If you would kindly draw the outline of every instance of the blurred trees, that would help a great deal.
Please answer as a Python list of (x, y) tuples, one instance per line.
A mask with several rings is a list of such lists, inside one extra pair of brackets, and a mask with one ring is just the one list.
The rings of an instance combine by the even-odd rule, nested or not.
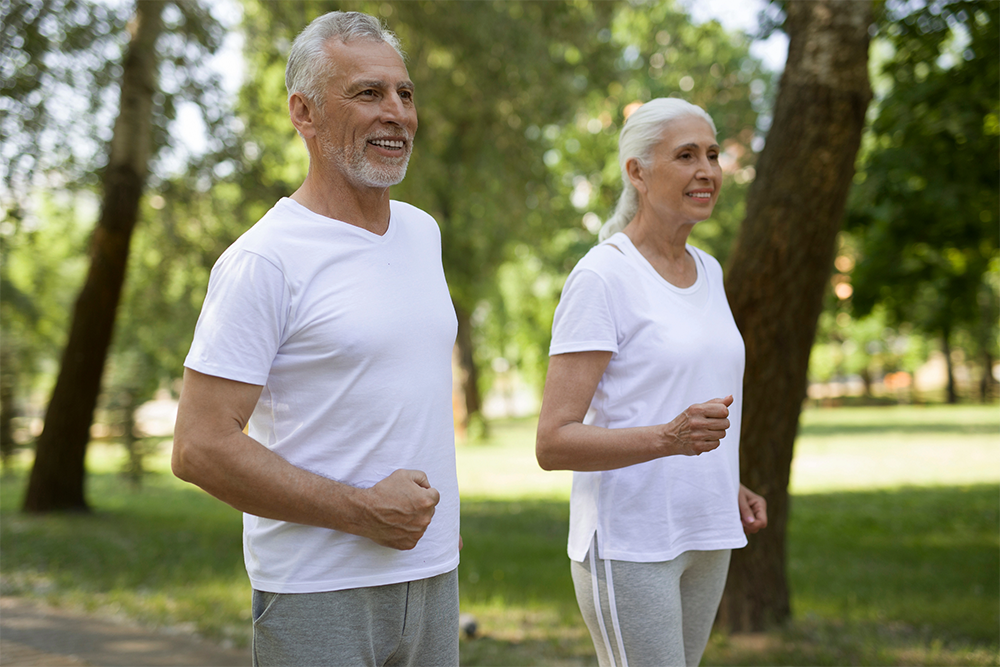
[(981, 394), (985, 400), (997, 351), (997, 280), (1000, 239), (1000, 54), (1000, 3), (960, 1), (936, 3), (911, 11), (907, 5), (886, 7), (879, 34), (892, 48), (881, 68), (888, 90), (879, 102), (854, 190), (847, 226), (855, 249), (850, 302), (852, 314), (861, 318), (881, 306), (893, 327), (907, 324), (940, 339), (948, 369), (947, 400), (957, 402), (951, 353), (958, 333), (964, 332), (970, 354), (978, 359), (982, 370)]
[[(215, 22), (195, 3), (169, 4), (152, 1), (138, 5), (129, 28), (129, 46), (123, 50), (121, 36), (113, 37), (125, 14), (68, 0), (16, 5), (5, 18), (4, 39), (12, 45), (12, 72), (5, 72), (4, 87), (12, 92), (5, 104), (21, 112), (17, 119), (4, 118), (18, 139), (9, 150), (12, 168), (5, 176), (7, 217), (14, 220), (8, 235), (16, 235), (32, 190), (45, 175), (69, 182), (79, 179), (75, 187), (94, 185), (93, 176), (99, 175), (102, 198), (100, 218), (90, 242), (91, 266), (76, 305), (56, 385), (46, 411), (45, 425), (36, 445), (36, 456), (24, 506), (29, 511), (86, 510), (84, 458), (125, 273), (131, 238), (152, 159), (168, 144), (167, 129), (175, 113), (175, 100), (182, 95), (210, 97), (217, 87), (214, 75), (198, 78), (193, 63), (217, 47), (220, 36)], [(106, 164), (78, 160), (79, 144), (65, 109), (45, 95), (63, 86), (64, 108), (80, 102), (93, 111), (118, 112), (113, 133), (102, 137), (109, 141)], [(106, 71), (121, 77), (117, 109), (109, 102), (117, 76), (107, 76)], [(45, 149), (48, 143), (58, 148), (54, 160)], [(75, 49), (80, 57), (68, 57)]]

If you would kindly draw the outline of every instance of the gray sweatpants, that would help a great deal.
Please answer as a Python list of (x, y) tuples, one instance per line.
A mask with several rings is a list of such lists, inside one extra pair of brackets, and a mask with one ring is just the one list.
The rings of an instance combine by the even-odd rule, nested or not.
[[(645, 563), (601, 559), (596, 557), (596, 537), (586, 561), (582, 562), (571, 561), (571, 570), (578, 603), (593, 640), (600, 667), (697, 667), (706, 647), (724, 588), (731, 554), (730, 550), (685, 552), (672, 561)], [(600, 615), (595, 597), (599, 598)]]
[(458, 583), (457, 569), (432, 578), (405, 583), (322, 593), (280, 594), (253, 591), (253, 667), (388, 666), (457, 666), (459, 662)]

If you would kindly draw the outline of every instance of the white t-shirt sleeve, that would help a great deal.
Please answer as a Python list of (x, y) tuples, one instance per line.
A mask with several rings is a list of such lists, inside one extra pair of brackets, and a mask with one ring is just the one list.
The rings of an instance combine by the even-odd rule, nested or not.
[(565, 285), (554, 316), (552, 340), (549, 351), (550, 355), (589, 351), (603, 351), (618, 352), (618, 337), (610, 289), (606, 282), (594, 271), (587, 269), (578, 269), (572, 272)]
[(223, 256), (213, 269), (205, 301), (196, 326), (193, 342), (185, 361), (185, 366), (201, 373), (261, 386), (265, 385), (275, 356), (282, 341), (288, 318), (290, 293), (281, 270), (260, 255), (247, 251), (236, 251)]

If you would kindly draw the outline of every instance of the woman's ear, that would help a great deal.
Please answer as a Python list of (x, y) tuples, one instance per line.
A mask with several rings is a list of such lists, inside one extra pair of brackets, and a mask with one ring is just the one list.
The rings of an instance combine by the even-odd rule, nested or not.
[(629, 158), (626, 163), (626, 172), (630, 181), (637, 191), (646, 195), (648, 189), (644, 179), (645, 175), (645, 171), (637, 158)]

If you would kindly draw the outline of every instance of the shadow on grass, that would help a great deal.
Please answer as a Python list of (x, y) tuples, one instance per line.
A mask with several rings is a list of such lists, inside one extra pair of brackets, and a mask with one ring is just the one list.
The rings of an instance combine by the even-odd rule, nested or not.
[(245, 579), (240, 541), (241, 514), (193, 487), (182, 485), (166, 475), (154, 473), (146, 476), (141, 492), (130, 491), (121, 476), (110, 474), (93, 474), (88, 477), (88, 492), (94, 511), (88, 514), (27, 516), (17, 512), (21, 499), (6, 481), (2, 488), (2, 545), (5, 588), (21, 579), (30, 580), (39, 575), (48, 580), (48, 587), (75, 587), (98, 592), (121, 588), (154, 588), (171, 583), (186, 582), (192, 585), (238, 576)]
[(894, 490), (793, 496), (788, 537), (788, 576), (793, 595), (793, 611), (798, 618), (823, 618), (851, 623), (901, 624), (940, 641), (985, 645), (995, 649), (1000, 643), (1000, 488), (996, 484), (964, 487), (913, 487)]
[(846, 437), (866, 435), (875, 435), (891, 433), (899, 434), (956, 436), (957, 435), (1000, 435), (1000, 430), (995, 423), (957, 423), (944, 421), (939, 422), (917, 423), (906, 424), (890, 423), (882, 425), (866, 422), (854, 424), (847, 423), (827, 424), (805, 424), (800, 427), (799, 435), (821, 437), (842, 436)]

